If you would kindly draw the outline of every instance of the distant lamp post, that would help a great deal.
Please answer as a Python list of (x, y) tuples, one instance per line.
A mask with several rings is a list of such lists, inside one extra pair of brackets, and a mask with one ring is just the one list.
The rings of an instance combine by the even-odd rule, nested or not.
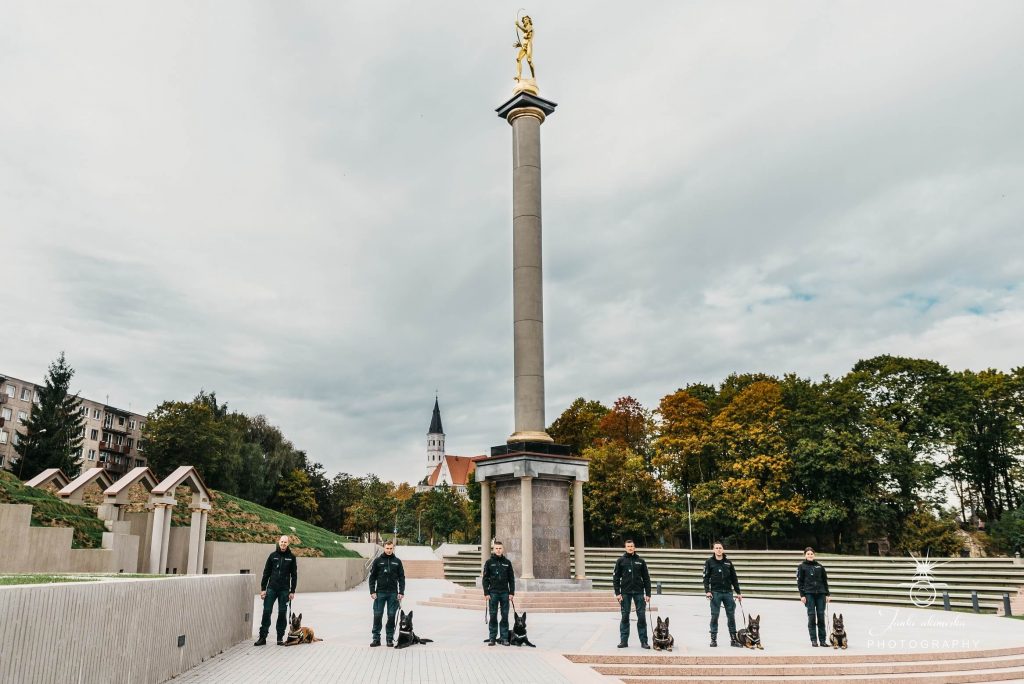
[(687, 504), (688, 521), (689, 535), (689, 544), (690, 550), (693, 550), (692, 524), (691, 509), (691, 496), (688, 490), (686, 494)]
[(418, 544), (422, 544), (421, 521), (422, 514), (422, 510), (419, 510), (418, 513), (417, 534)]

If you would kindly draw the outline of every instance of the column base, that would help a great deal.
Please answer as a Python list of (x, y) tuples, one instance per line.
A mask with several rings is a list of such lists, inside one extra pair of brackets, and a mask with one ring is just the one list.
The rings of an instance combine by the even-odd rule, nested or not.
[(517, 578), (516, 585), (517, 591), (532, 592), (570, 592), (593, 591), (593, 582), (589, 579), (547, 579), (525, 578)]

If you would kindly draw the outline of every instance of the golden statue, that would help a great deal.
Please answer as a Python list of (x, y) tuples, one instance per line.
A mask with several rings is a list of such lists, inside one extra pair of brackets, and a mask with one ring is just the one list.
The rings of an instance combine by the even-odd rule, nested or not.
[[(531, 17), (525, 14), (521, 20), (517, 18), (515, 25), (517, 41), (512, 47), (518, 48), (517, 60), (517, 72), (514, 80), (517, 82), (516, 91), (525, 90), (537, 93), (537, 87), (535, 79), (535, 70), (533, 62), (533, 44), (534, 30)], [(523, 60), (525, 56), (530, 70), (530, 78), (525, 80), (522, 76)]]

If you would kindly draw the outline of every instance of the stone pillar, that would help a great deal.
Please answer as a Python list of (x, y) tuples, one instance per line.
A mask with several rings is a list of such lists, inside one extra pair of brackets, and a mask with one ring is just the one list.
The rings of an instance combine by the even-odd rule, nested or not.
[(163, 574), (167, 572), (167, 565), (173, 507), (173, 504), (163, 504), (164, 512), (163, 516), (162, 545), (160, 556), (159, 574)]
[(491, 508), (490, 483), (486, 481), (480, 482), (481, 500), (481, 555), (485, 559), (489, 556), (491, 537)]
[(203, 510), (201, 517), (201, 529), (199, 541), (196, 573), (202, 575), (204, 572), (205, 548), (208, 517), (208, 510)]
[(533, 579), (533, 503), (532, 498), (533, 478), (525, 475), (521, 480), (521, 523), (522, 545), (521, 568), (520, 578), (525, 579)]
[(540, 125), (545, 120), (545, 111), (525, 100), (506, 114), (506, 119), (513, 129), (513, 298), (514, 320), (514, 394), (515, 430), (508, 441), (553, 442), (546, 432), (544, 374), (541, 193)]
[(191, 516), (187, 557), (186, 574), (196, 574), (196, 569), (200, 545), (203, 511), (198, 508), (193, 508)]
[(165, 507), (161, 505), (157, 504), (150, 513), (148, 518), (151, 523), (149, 535), (150, 545), (149, 565), (148, 570), (150, 574), (163, 574), (163, 567), (160, 565), (163, 546), (163, 534), (164, 526), (163, 522)]
[(573, 527), (575, 558), (575, 571), (577, 579), (586, 579), (585, 541), (584, 536), (583, 501), (583, 482), (579, 480), (574, 480), (573, 485)]

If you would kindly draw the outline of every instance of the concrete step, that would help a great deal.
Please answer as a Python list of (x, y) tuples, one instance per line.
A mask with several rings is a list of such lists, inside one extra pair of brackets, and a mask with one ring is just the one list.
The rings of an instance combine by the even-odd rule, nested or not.
[(408, 560), (403, 562), (405, 573), (407, 579), (445, 579), (445, 569), (442, 560)]
[(724, 656), (674, 656), (670, 655), (630, 656), (587, 654), (569, 654), (564, 657), (575, 663), (590, 665), (596, 672), (634, 684), (665, 682), (708, 684), (715, 682), (743, 682), (747, 684), (777, 684), (781, 682), (841, 682), (845, 684), (866, 684), (878, 682), (889, 684), (957, 684), (975, 682), (1024, 682), (1024, 646), (1014, 648), (951, 652), (922, 652), (899, 654), (854, 654), (829, 652), (813, 656), (772, 656), (767, 654)]

